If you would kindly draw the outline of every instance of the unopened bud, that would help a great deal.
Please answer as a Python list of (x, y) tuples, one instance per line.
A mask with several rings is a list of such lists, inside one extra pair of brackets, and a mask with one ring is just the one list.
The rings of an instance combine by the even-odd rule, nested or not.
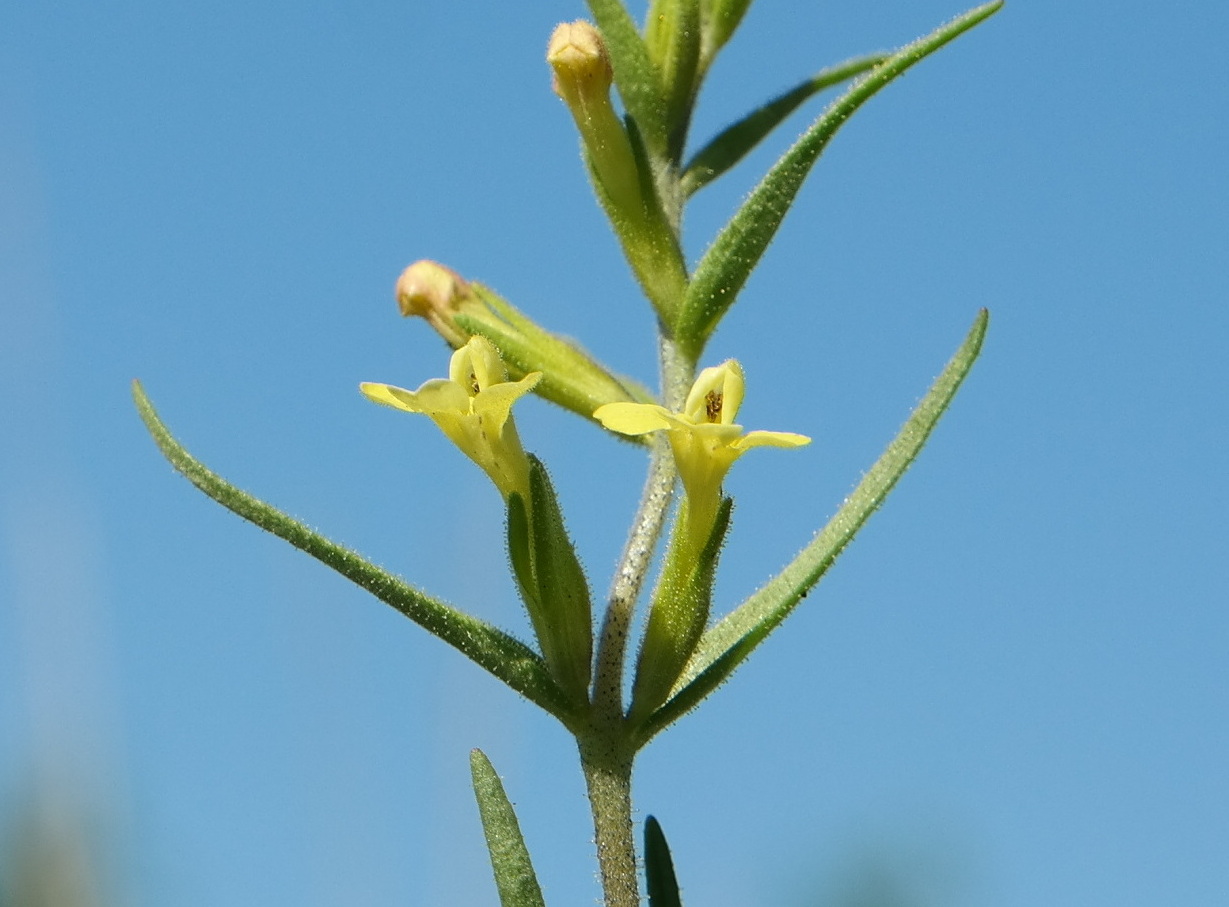
[(591, 180), (635, 274), (665, 324), (671, 325), (687, 282), (687, 270), (677, 238), (658, 197), (648, 161), (639, 160), (624, 122), (612, 105), (610, 94), (613, 74), (610, 58), (600, 32), (590, 23), (581, 20), (557, 26), (548, 45), (547, 61), (552, 66), (554, 91), (565, 101), (580, 133)]
[(620, 217), (640, 220), (644, 217), (639, 172), (626, 130), (611, 101), (610, 94), (613, 72), (606, 46), (598, 29), (586, 20), (557, 25), (548, 45), (547, 60), (553, 71), (552, 87), (568, 106), (580, 133), (596, 180)]
[(608, 97), (613, 78), (613, 72), (608, 53), (600, 33), (591, 23), (582, 20), (571, 23), (561, 23), (553, 32), (548, 46), (547, 59), (554, 72), (551, 88), (571, 106)]
[(452, 269), (431, 260), (420, 260), (406, 268), (397, 281), (395, 292), (401, 315), (423, 317), (454, 349), (465, 345), (469, 335), (456, 326), (455, 316), (467, 302), (473, 301), (474, 295), (469, 283)]
[[(629, 380), (616, 377), (574, 344), (544, 329), (482, 283), (467, 280), (452, 269), (432, 260), (419, 260), (406, 269), (396, 283), (396, 297), (402, 315), (423, 317), (455, 350), (462, 350), (475, 336), (498, 351), (514, 382), (532, 373), (541, 373), (542, 380), (534, 390), (541, 396), (590, 419), (594, 410), (606, 403), (650, 399), (652, 395)], [(479, 367), (467, 364), (457, 367), (474, 372), (482, 385), (497, 379), (483, 379)], [(453, 381), (464, 383), (453, 374)]]

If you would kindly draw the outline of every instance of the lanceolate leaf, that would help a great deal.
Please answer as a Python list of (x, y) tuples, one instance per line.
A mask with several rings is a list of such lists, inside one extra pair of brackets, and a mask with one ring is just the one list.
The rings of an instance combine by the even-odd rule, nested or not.
[(501, 907), (544, 907), (543, 897), (513, 807), (495, 770), (486, 755), (480, 749), (473, 749), (470, 755), (471, 775), (499, 895)]
[(615, 82), (627, 113), (631, 115), (655, 158), (663, 157), (667, 146), (666, 101), (659, 73), (652, 61), (640, 32), (621, 0), (588, 0), (588, 6), (605, 41), (610, 54), (614, 70)]
[(676, 326), (675, 337), (696, 357), (722, 316), (734, 301), (778, 229), (816, 159), (839, 128), (863, 103), (916, 63), (996, 12), (1003, 0), (995, 0), (970, 11), (894, 53), (848, 89), (777, 162), (708, 249), (692, 277)]
[(262, 501), (233, 486), (192, 457), (162, 423), (139, 383), (133, 382), (133, 393), (139, 413), (162, 453), (176, 469), (204, 493), (233, 512), (309, 554), (368, 591), (450, 645), (539, 706), (566, 721), (569, 713), (566, 698), (554, 681), (541, 657), (519, 640), (489, 624), (433, 598)]
[(652, 816), (648, 816), (645, 821), (644, 831), (645, 845), (645, 867), (646, 885), (650, 907), (681, 907), (681, 898), (670, 851), (666, 839), (658, 821)]
[(772, 632), (810, 591), (879, 506), (920, 451), (974, 363), (980, 351), (988, 321), (988, 313), (982, 309), (965, 340), (891, 444), (816, 538), (777, 576), (704, 634), (674, 689), (674, 694), (647, 722), (641, 732), (640, 745), (694, 707), (728, 677), (741, 662)]
[(751, 4), (751, 0), (701, 0), (702, 43), (702, 64), (705, 69), (711, 64), (713, 58), (724, 44), (728, 42)]
[(634, 724), (651, 717), (653, 711), (667, 699), (695, 649), (708, 622), (717, 563), (729, 526), (733, 500), (725, 497), (720, 503), (707, 544), (698, 552), (687, 540), (687, 503), (682, 506), (646, 623), (643, 642), (638, 658), (628, 721)]
[(588, 582), (566, 529), (559, 504), (545, 468), (537, 458), (530, 455), (530, 483), (532, 503), (529, 538), (533, 553), (533, 567), (541, 613), (532, 615), (542, 650), (559, 683), (575, 702), (586, 702), (591, 675), (592, 645), (592, 615)]
[(851, 79), (885, 60), (886, 54), (876, 54), (856, 58), (823, 70), (744, 117), (724, 130), (693, 156), (685, 168), (681, 178), (681, 188), (685, 196), (691, 195), (729, 170), (796, 109), (818, 92)]
[(651, 58), (656, 62), (666, 100), (666, 118), (669, 137), (669, 154), (672, 161), (681, 158), (692, 107), (698, 85), (701, 39), (700, 0), (654, 0), (648, 11), (645, 28), (645, 43)]

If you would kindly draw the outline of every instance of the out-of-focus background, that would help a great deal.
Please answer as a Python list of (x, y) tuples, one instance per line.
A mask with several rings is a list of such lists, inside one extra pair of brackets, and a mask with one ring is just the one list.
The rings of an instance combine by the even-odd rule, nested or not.
[[(431, 256), (483, 281), (619, 369), (653, 381), (653, 324), (585, 183), (571, 119), (550, 90), (543, 48), (554, 24), (586, 13), (580, 0), (513, 3), (64, 1), (0, 6), (0, 879), (11, 905), (463, 905), (496, 903), (468, 781), (467, 750), (487, 751), (517, 804), (551, 905), (591, 903), (598, 896), (583, 783), (564, 732), (448, 648), (306, 557), (210, 503), (164, 464), (133, 412), (128, 383), (139, 377), (174, 432), (217, 471), (435, 593), (521, 634), (528, 630), (506, 575), (498, 494), (427, 422), (368, 404), (355, 390), (360, 379), (414, 386), (444, 370), (448, 353), (423, 324), (398, 318), (390, 289), (406, 263)], [(749, 377), (744, 424), (813, 435), (810, 448), (749, 454), (727, 483), (739, 503), (717, 593), (719, 610), (741, 601), (809, 539), (883, 448), (982, 307), (993, 312), (984, 356), (916, 467), (821, 586), (725, 688), (642, 755), (636, 808), (664, 823), (688, 903), (708, 907), (803, 905), (1132, 905), (1224, 903), (1229, 886), (1229, 655), (1226, 300), (1229, 14), (1223, 4), (1078, 3), (1017, 2), (889, 87), (839, 133), (706, 359), (741, 358)], [(697, 140), (826, 63), (907, 42), (962, 10), (950, 0), (755, 4), (703, 93)], [(595, 586), (604, 589), (642, 482), (639, 452), (534, 399), (518, 410), (523, 438), (550, 466)], [(818, 101), (695, 203), (686, 227), (693, 259), (773, 159), (821, 108)]]

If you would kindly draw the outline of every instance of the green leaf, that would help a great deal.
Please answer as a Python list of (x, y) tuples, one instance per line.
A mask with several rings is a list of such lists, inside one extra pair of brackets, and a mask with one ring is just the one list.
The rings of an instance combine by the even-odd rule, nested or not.
[(967, 12), (924, 37), (896, 51), (841, 95), (776, 163), (707, 250), (691, 279), (676, 326), (675, 338), (696, 358), (707, 340), (736, 297), (776, 233), (813, 164), (834, 134), (863, 103), (922, 59), (993, 14), (1002, 6), (1002, 0), (996, 0)]
[(874, 54), (849, 60), (823, 70), (744, 117), (724, 130), (693, 156), (684, 169), (681, 179), (681, 190), (686, 197), (691, 195), (732, 168), (764, 138), (803, 103), (819, 92), (848, 80), (883, 62), (886, 58), (886, 54)]
[(523, 642), (491, 625), (434, 598), (311, 529), (268, 504), (236, 488), (200, 463), (170, 434), (138, 382), (133, 382), (133, 393), (136, 405), (147, 428), (168, 462), (200, 490), (231, 511), (302, 550), (366, 590), (454, 648), (536, 704), (567, 723), (572, 719), (567, 697), (553, 679), (543, 659)]
[(530, 489), (532, 505), (529, 521), (529, 530), (538, 608), (531, 616), (545, 657), (560, 684), (576, 702), (586, 702), (592, 667), (592, 611), (588, 583), (566, 528), (558, 501), (545, 468), (537, 458), (530, 455)]
[(651, 815), (646, 818), (644, 830), (645, 846), (645, 872), (649, 903), (650, 907), (681, 907), (681, 898), (670, 851), (666, 839), (658, 821)]
[(632, 725), (646, 721), (667, 698), (700, 640), (710, 615), (712, 593), (718, 559), (729, 527), (733, 500), (725, 497), (720, 503), (705, 543), (701, 546), (694, 543), (687, 523), (689, 511), (686, 499), (682, 504), (646, 623), (642, 645), (637, 661), (632, 702), (627, 718)]
[(490, 316), (484, 320), (459, 312), (453, 317), (467, 333), (484, 335), (495, 345), (517, 380), (531, 371), (543, 371), (543, 377), (534, 390), (537, 395), (591, 418), (593, 410), (605, 403), (620, 400), (654, 403), (658, 400), (644, 385), (629, 377), (611, 372), (598, 362), (574, 340), (545, 330), (489, 287), (473, 280), (471, 287), (478, 299), (487, 306)]
[(654, 158), (664, 158), (667, 145), (666, 102), (659, 72), (651, 59), (646, 45), (634, 21), (620, 0), (587, 0), (589, 8), (602, 34), (611, 57), (615, 81), (625, 109), (635, 121), (646, 144), (651, 150)]
[(645, 29), (645, 45), (659, 72), (666, 102), (666, 119), (669, 137), (669, 158), (677, 161), (681, 156), (698, 84), (701, 37), (699, 0), (653, 0), (648, 11)]
[(710, 65), (717, 52), (729, 41), (751, 4), (751, 0), (701, 0), (702, 42), (702, 64), (705, 69)]
[(982, 309), (961, 346), (890, 445), (815, 539), (778, 575), (704, 634), (666, 704), (656, 712), (639, 732), (637, 743), (642, 747), (654, 734), (671, 724), (715, 690), (790, 613), (811, 590), (878, 507), (917, 456), (969, 372), (980, 351), (988, 322), (988, 312)]
[(585, 157), (595, 192), (638, 282), (653, 306), (663, 324), (672, 329), (685, 295), (688, 277), (686, 263), (677, 236), (672, 227), (651, 175), (654, 166), (638, 129), (630, 129), (629, 136), (641, 181), (640, 199), (635, 205), (620, 206), (608, 192), (593, 168), (591, 156), (586, 149)]
[(522, 495), (514, 491), (509, 497), (507, 503), (507, 545), (514, 576), (527, 609), (531, 614), (540, 609), (536, 580), (534, 574), (528, 512)]
[(486, 755), (480, 749), (472, 749), (470, 756), (471, 774), (499, 896), (501, 907), (544, 907), (543, 896), (512, 805), (498, 776)]

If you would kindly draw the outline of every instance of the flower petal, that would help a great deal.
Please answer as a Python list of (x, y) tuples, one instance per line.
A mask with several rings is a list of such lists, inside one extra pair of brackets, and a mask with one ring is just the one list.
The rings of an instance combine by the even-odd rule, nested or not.
[(742, 452), (753, 447), (766, 446), (789, 448), (805, 446), (811, 442), (811, 438), (800, 434), (785, 432), (778, 432), (757, 430), (750, 432), (734, 441), (730, 446)]
[(413, 393), (402, 391), (403, 395), (410, 397), (409, 403), (414, 407), (411, 411), (424, 413), (430, 415), (443, 412), (470, 413), (470, 399), (463, 386), (455, 382), (443, 379), (430, 379), (422, 385)]
[(380, 383), (362, 382), (359, 387), (360, 391), (370, 400), (402, 411), (418, 413), (423, 412), (417, 402), (417, 394), (399, 387)]
[(471, 396), (507, 380), (507, 371), (497, 350), (487, 338), (480, 335), (473, 335), (465, 345), (459, 348), (451, 355), (449, 373), (450, 379), (466, 389)]
[(616, 402), (603, 405), (593, 412), (593, 416), (607, 429), (627, 435), (639, 435), (658, 430), (678, 427), (680, 420), (672, 413), (659, 405), (625, 402)]
[[(685, 402), (682, 415), (697, 423), (732, 424), (743, 400), (745, 380), (741, 365), (733, 358), (718, 365), (703, 369), (696, 378)], [(716, 406), (716, 412), (712, 412), (714, 401)]]
[(505, 423), (509, 416), (512, 405), (521, 397), (530, 392), (542, 377), (542, 372), (531, 372), (517, 382), (501, 382), (482, 389), (472, 400), (472, 411), (483, 418), (497, 434), (501, 434)]

